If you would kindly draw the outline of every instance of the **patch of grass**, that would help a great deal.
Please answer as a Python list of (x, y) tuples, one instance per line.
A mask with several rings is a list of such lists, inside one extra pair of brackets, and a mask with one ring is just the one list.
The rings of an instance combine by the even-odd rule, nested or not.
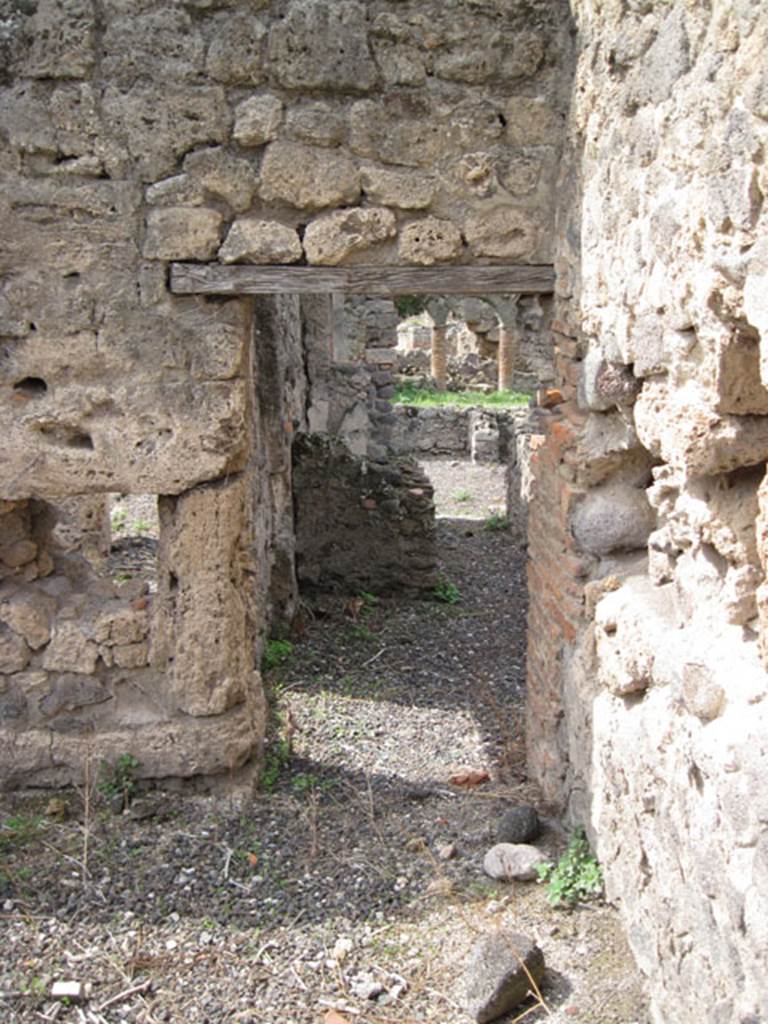
[(468, 502), (473, 500), (473, 495), (469, 492), (464, 490), (457, 493), (455, 496), (454, 500), (458, 502)]
[(502, 531), (508, 528), (509, 524), (509, 521), (507, 516), (501, 513), (497, 513), (493, 512), (488, 515), (484, 521), (483, 525), (484, 529), (491, 531)]
[(531, 397), (529, 393), (509, 391), (499, 391), (488, 393), (464, 391), (442, 392), (421, 388), (417, 388), (412, 385), (401, 385), (396, 390), (394, 402), (420, 407), (455, 406), (461, 407), (484, 406), (501, 408), (516, 407), (527, 405)]
[(284, 664), (292, 657), (294, 648), (290, 641), (282, 639), (269, 639), (266, 644), (262, 661), (262, 666), (264, 670), (270, 670)]
[(442, 603), (452, 605), (459, 603), (461, 600), (461, 594), (459, 588), (453, 583), (443, 577), (439, 579), (433, 590), (433, 594), (436, 600)]
[(556, 865), (552, 862), (538, 866), (539, 880), (547, 883), (547, 900), (554, 906), (572, 907), (576, 904), (599, 898), (603, 891), (603, 881), (601, 868), (592, 853), (583, 827), (579, 827), (574, 832), (566, 850)]
[(0, 855), (6, 855), (28, 843), (37, 836), (44, 826), (44, 818), (40, 815), (20, 815), (7, 818), (0, 822)]
[(275, 788), (281, 773), (287, 766), (291, 759), (291, 745), (289, 739), (281, 738), (267, 751), (260, 781), (261, 788), (269, 793)]
[(367, 643), (372, 641), (375, 637), (374, 633), (365, 625), (356, 624), (345, 630), (344, 638), (351, 641), (362, 642)]
[(110, 516), (110, 520), (111, 528), (114, 533), (120, 533), (125, 529), (127, 521), (127, 512), (125, 508), (117, 507), (112, 509)]
[(140, 518), (134, 521), (133, 525), (133, 529), (135, 533), (141, 536), (147, 534), (150, 530), (150, 523), (146, 520)]

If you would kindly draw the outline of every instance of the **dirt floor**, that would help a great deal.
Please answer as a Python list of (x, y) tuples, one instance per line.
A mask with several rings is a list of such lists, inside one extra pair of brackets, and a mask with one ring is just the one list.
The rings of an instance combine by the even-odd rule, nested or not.
[[(549, 906), (542, 884), (493, 882), (481, 865), (504, 809), (523, 801), (537, 804), (547, 826), (539, 845), (556, 860), (567, 838), (526, 777), (523, 738), (525, 619), (524, 551), (503, 527), (504, 488), (501, 469), (443, 463), (428, 467), (437, 490), (443, 598), (324, 601), (308, 614), (306, 629), (285, 645), (270, 645), (267, 677), (275, 728), (259, 793), (209, 798), (134, 789), (130, 764), (103, 767), (88, 791), (29, 800), (5, 797), (0, 818), (0, 1020), (82, 1022), (268, 1022), (272, 1024), (468, 1024), (462, 1005), (462, 972), (476, 937), (501, 925), (537, 939), (547, 960), (542, 1006), (529, 999), (525, 1021), (646, 1024), (648, 1018), (640, 983), (612, 908), (598, 901), (567, 912)], [(83, 998), (51, 999), (54, 981), (82, 982)], [(468, 771), (488, 773), (488, 780), (467, 788), (450, 781)], [(125, 813), (114, 813), (126, 791), (132, 802)]]

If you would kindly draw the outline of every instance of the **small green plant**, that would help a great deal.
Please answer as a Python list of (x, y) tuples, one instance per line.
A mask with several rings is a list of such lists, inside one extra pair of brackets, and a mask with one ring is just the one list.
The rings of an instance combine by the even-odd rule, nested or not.
[(502, 531), (508, 528), (509, 524), (507, 516), (501, 513), (491, 512), (484, 521), (484, 529), (491, 531)]
[(546, 899), (554, 906), (562, 906), (571, 907), (580, 902), (596, 899), (602, 894), (603, 888), (602, 872), (596, 858), (592, 855), (584, 829), (580, 827), (574, 831), (566, 850), (556, 865), (551, 862), (538, 866), (539, 881), (547, 883)]
[(440, 578), (434, 588), (433, 593), (435, 599), (443, 603), (453, 605), (459, 603), (461, 599), (460, 590), (455, 584), (444, 578)]
[(283, 639), (269, 639), (266, 644), (262, 662), (264, 670), (270, 670), (284, 664), (291, 658), (294, 649), (293, 645), (290, 641)]
[(363, 602), (362, 612), (365, 613), (369, 612), (378, 605), (379, 599), (377, 596), (369, 592), (361, 591), (359, 595)]
[(345, 637), (351, 641), (364, 642), (371, 642), (374, 638), (374, 634), (366, 625), (356, 624), (348, 628), (345, 633)]
[(114, 507), (110, 514), (110, 520), (111, 528), (114, 533), (120, 533), (125, 529), (127, 521), (127, 512), (125, 508), (121, 507)]
[(150, 530), (150, 526), (149, 522), (143, 519), (136, 519), (133, 524), (133, 529), (135, 533), (141, 536), (147, 534)]
[(313, 773), (299, 773), (292, 778), (292, 786), (297, 792), (304, 793), (317, 789), (319, 785), (319, 780)]
[(137, 784), (135, 774), (141, 763), (131, 754), (125, 754), (120, 756), (112, 766), (103, 761), (101, 768), (101, 778), (97, 787), (99, 791), (107, 800), (111, 801), (117, 797), (121, 797), (123, 808), (127, 807), (135, 793)]
[(472, 501), (473, 497), (471, 493), (465, 490), (458, 492), (455, 496), (455, 500), (458, 502), (467, 502)]
[(271, 792), (275, 787), (281, 773), (291, 760), (291, 747), (290, 740), (286, 738), (280, 738), (267, 752), (260, 780), (261, 788), (267, 792)]

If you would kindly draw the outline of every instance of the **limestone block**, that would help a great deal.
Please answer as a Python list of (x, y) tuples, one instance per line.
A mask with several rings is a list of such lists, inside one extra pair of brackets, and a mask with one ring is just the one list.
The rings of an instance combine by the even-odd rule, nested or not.
[(393, 86), (419, 86), (424, 84), (427, 77), (424, 54), (418, 47), (408, 44), (385, 39), (376, 39), (373, 44), (373, 52), (382, 77), (386, 85)]
[(716, 410), (721, 413), (739, 415), (768, 415), (768, 389), (761, 380), (761, 361), (759, 336), (753, 336), (745, 332), (734, 332), (727, 341), (719, 346), (717, 357), (717, 366), (715, 386), (717, 393)]
[(214, 21), (213, 33), (206, 60), (206, 71), (214, 80), (230, 84), (257, 85), (265, 79), (264, 54), (267, 29), (265, 23), (246, 11), (225, 12)]
[(149, 656), (149, 648), (146, 642), (115, 646), (112, 651), (115, 666), (122, 668), (141, 668), (148, 664)]
[(507, 101), (505, 112), (507, 141), (516, 146), (558, 145), (564, 136), (564, 118), (547, 101), (544, 97), (513, 96)]
[(511, 207), (499, 207), (469, 216), (465, 223), (464, 234), (468, 243), (475, 255), (501, 257), (512, 260), (523, 260), (531, 257), (538, 245), (538, 229), (535, 224), (525, 212)]
[(39, 709), (44, 718), (50, 718), (62, 712), (72, 712), (88, 706), (104, 703), (112, 699), (112, 695), (102, 683), (91, 676), (73, 675), (62, 675), (49, 679), (49, 692), (39, 700)]
[(224, 200), (234, 211), (241, 212), (249, 208), (258, 184), (258, 176), (247, 160), (234, 157), (221, 147), (213, 147), (189, 153), (185, 158), (183, 166), (193, 186), (198, 186), (201, 190)]
[(297, 232), (293, 229), (274, 221), (265, 221), (250, 217), (237, 219), (230, 229), (225, 241), (219, 251), (219, 258), (222, 263), (284, 264), (296, 262), (303, 256), (303, 248)]
[(147, 217), (147, 231), (143, 247), (143, 256), (153, 259), (178, 260), (205, 260), (213, 258), (218, 250), (223, 223), (223, 215), (216, 210), (198, 207), (171, 207), (150, 210)]
[(98, 643), (110, 646), (115, 645), (128, 645), (137, 643), (144, 640), (149, 630), (148, 614), (146, 609), (129, 606), (106, 610), (97, 616), (93, 625), (93, 637)]
[(498, 70), (501, 59), (501, 52), (499, 48), (470, 48), (465, 45), (452, 51), (439, 54), (434, 61), (434, 69), (437, 76), (446, 80), (477, 85), (488, 81)]
[(283, 105), (281, 100), (273, 95), (268, 94), (247, 98), (236, 107), (233, 137), (241, 146), (259, 146), (276, 138), (283, 116)]
[(30, 651), (24, 639), (3, 623), (0, 627), (0, 672), (9, 674), (23, 671), (29, 662), (30, 656)]
[(400, 257), (412, 263), (423, 265), (431, 265), (435, 263), (448, 261), (458, 256), (462, 250), (462, 234), (452, 221), (431, 217), (427, 217), (404, 226), (400, 234), (398, 249)]
[(158, 556), (158, 585), (152, 634), (151, 663), (166, 672), (168, 697), (173, 706), (188, 715), (199, 716), (219, 715), (245, 700), (252, 683), (254, 642), (246, 595), (252, 569), (249, 552), (248, 487), (242, 475), (218, 483), (194, 489), (176, 498), (160, 498), (160, 546)]
[(362, 169), (362, 187), (369, 199), (374, 202), (403, 209), (422, 209), (428, 207), (433, 200), (436, 187), (436, 182), (433, 176), (409, 171), (401, 171), (369, 165)]
[(106, 87), (103, 100), (104, 115), (118, 138), (124, 142), (143, 181), (152, 182), (177, 171), (177, 159), (196, 147), (226, 142), (232, 122), (232, 115), (223, 89), (217, 86), (144, 84), (139, 82), (125, 93), (112, 84)]
[(98, 562), (108, 555), (111, 542), (111, 530), (109, 514), (109, 498), (105, 495), (84, 495), (80, 497), (58, 500), (54, 506), (56, 523), (53, 533), (53, 540), (56, 546), (67, 552), (80, 551), (91, 563)]
[(44, 653), (42, 665), (48, 671), (88, 674), (94, 673), (98, 656), (98, 645), (88, 638), (76, 623), (60, 619), (54, 626), (50, 642)]
[(763, 462), (768, 458), (768, 419), (764, 417), (720, 415), (706, 403), (705, 394), (692, 382), (673, 391), (665, 382), (653, 380), (645, 383), (634, 410), (636, 430), (643, 445), (655, 455), (692, 476), (712, 475)]
[(604, 480), (619, 468), (629, 456), (639, 451), (641, 446), (632, 425), (617, 412), (589, 415), (579, 438), (578, 447), (578, 479), (580, 484), (586, 486), (594, 486)]
[[(122, 728), (116, 727), (99, 731), (98, 748), (99, 759), (113, 765), (122, 755), (131, 754), (138, 760), (137, 776), (157, 779), (221, 774), (235, 771), (260, 750), (264, 729), (264, 703), (254, 696), (246, 703), (223, 715), (204, 719), (178, 718)], [(47, 728), (16, 733), (0, 730), (0, 774), (11, 786), (23, 779), (33, 785), (58, 786), (80, 784), (86, 759), (93, 754), (93, 738), (76, 732), (52, 732)], [(256, 693), (257, 679), (252, 686)]]
[[(17, 497), (39, 492), (74, 496), (88, 490), (175, 494), (206, 480), (237, 470), (245, 458), (246, 440), (245, 420), (247, 405), (245, 382), (240, 379), (163, 381), (154, 378), (163, 361), (147, 351), (146, 378), (138, 372), (116, 381), (107, 399), (103, 389), (62, 382), (55, 405), (20, 416), (15, 408), (0, 407), (0, 454)], [(220, 360), (243, 342), (239, 333), (231, 339), (232, 327), (222, 330), (213, 356)], [(137, 344), (136, 337), (122, 331), (115, 342)], [(102, 344), (107, 348), (116, 326), (101, 332)], [(164, 319), (170, 337), (174, 326)], [(99, 416), (92, 415), (95, 408), (103, 410)], [(149, 334), (154, 345), (157, 335)]]
[(634, 376), (631, 368), (620, 364), (608, 362), (600, 348), (593, 345), (589, 349), (582, 363), (578, 389), (578, 400), (581, 407), (596, 412), (612, 410), (624, 405), (629, 405), (633, 403), (639, 391), (641, 384)]
[(342, 262), (351, 254), (366, 249), (393, 236), (396, 230), (394, 213), (384, 208), (372, 207), (368, 208), (352, 208), (335, 212), (318, 218), (309, 224), (304, 234), (304, 246), (308, 261), (313, 264), (336, 265)]
[(14, 633), (23, 638), (34, 651), (40, 648), (50, 641), (52, 620), (56, 610), (57, 603), (55, 599), (37, 589), (26, 587), (17, 590), (9, 595), (0, 594), (0, 621), (4, 622)]
[(0, 548), (0, 561), (6, 566), (11, 569), (16, 569), (26, 565), (34, 560), (38, 553), (37, 544), (30, 539), (26, 538), (9, 543), (4, 543)]
[(330, 88), (337, 91), (357, 93), (370, 91), (378, 83), (378, 73), (368, 45), (366, 7), (356, 0), (337, 0), (332, 6), (321, 0), (293, 0), (284, 19), (271, 28), (269, 40), (269, 56), (270, 66), (279, 83), (286, 88), (301, 90)]
[(326, 102), (305, 102), (298, 106), (293, 106), (287, 111), (285, 131), (289, 137), (317, 146), (338, 146), (343, 140), (346, 132), (344, 116)]
[(761, 378), (764, 385), (768, 386), (768, 290), (765, 285), (768, 278), (768, 239), (761, 237), (750, 250), (743, 296), (744, 310), (751, 326), (760, 333), (760, 350)]
[(606, 483), (589, 491), (579, 502), (572, 516), (571, 529), (579, 548), (588, 553), (602, 556), (617, 551), (630, 551), (645, 548), (650, 533), (656, 524), (655, 514), (648, 502), (644, 489), (629, 482), (618, 479)]
[(598, 658), (598, 671), (600, 682), (615, 696), (625, 696), (646, 690), (654, 681), (653, 675), (655, 646), (653, 640), (661, 642), (661, 634), (652, 638), (643, 628), (644, 624), (632, 610), (627, 608), (627, 596), (623, 589), (607, 593), (597, 605), (595, 612), (595, 639)]
[(721, 713), (724, 703), (725, 695), (723, 688), (715, 681), (706, 665), (689, 661), (683, 668), (682, 696), (686, 708), (689, 712), (705, 722), (712, 721)]
[(532, 156), (506, 157), (500, 164), (498, 170), (499, 181), (503, 188), (515, 196), (526, 196), (535, 190), (540, 180), (543, 170), (543, 164), (541, 160)]
[(90, 0), (42, 0), (38, 3), (30, 28), (33, 42), (24, 70), (26, 75), (38, 78), (86, 78), (94, 64), (94, 41), (96, 26), (95, 14)]
[(453, 139), (443, 129), (429, 104), (421, 97), (408, 100), (395, 94), (389, 103), (362, 100), (354, 104), (350, 112), (350, 146), (354, 153), (389, 164), (432, 169), (442, 154), (455, 146)]
[(128, 89), (136, 80), (171, 81), (182, 82), (192, 80), (203, 71), (204, 43), (189, 14), (182, 8), (167, 5), (157, 9), (110, 19), (103, 37), (102, 68), (106, 81)]
[(360, 195), (360, 174), (355, 162), (345, 155), (340, 153), (331, 155), (326, 151), (314, 149), (297, 143), (275, 142), (268, 147), (262, 165), (260, 195), (266, 202), (281, 200), (301, 209), (320, 209), (326, 207), (354, 203)]

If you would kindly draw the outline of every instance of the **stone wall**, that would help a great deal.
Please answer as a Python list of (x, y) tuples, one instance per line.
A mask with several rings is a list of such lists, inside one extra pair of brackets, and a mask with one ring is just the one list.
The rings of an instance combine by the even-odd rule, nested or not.
[(507, 462), (514, 447), (517, 435), (527, 431), (530, 412), (527, 408), (509, 410), (476, 406), (467, 408), (446, 406), (422, 407), (397, 403), (393, 407), (396, 420), (391, 440), (392, 450), (397, 453), (432, 458), (449, 457), (470, 458), (476, 462)]
[[(0, 9), (0, 419), (0, 497), (9, 504), (0, 544), (23, 571), (6, 586), (9, 603), (41, 602), (50, 611), (52, 640), (31, 648), (16, 617), (5, 625), (9, 659), (3, 685), (10, 711), (0, 724), (2, 776), (50, 784), (72, 781), (83, 769), (83, 737), (92, 735), (102, 757), (133, 753), (147, 775), (231, 772), (249, 757), (256, 765), (264, 725), (258, 665), (260, 640), (274, 619), (289, 617), (296, 600), (290, 449), (299, 430), (336, 432), (369, 459), (386, 456), (392, 357), (385, 343), (368, 344), (359, 367), (333, 365), (333, 314), (324, 298), (262, 300), (179, 298), (168, 292), (168, 262), (175, 260), (331, 265), (356, 262), (423, 266), (441, 262), (548, 261), (551, 252), (552, 190), (564, 105), (558, 64), (565, 34), (560, 0), (495, 6), (420, 1), (188, 0), (171, 5), (149, 0), (11, 0)], [(58, 542), (94, 557), (105, 544), (98, 496), (116, 492), (159, 496), (158, 582), (131, 653), (114, 654), (96, 622), (100, 580), (55, 547)], [(62, 615), (72, 642), (90, 652), (74, 673), (91, 681), (62, 703), (74, 708), (66, 737), (39, 709), (73, 669), (44, 666)], [(65, 514), (50, 552), (30, 532), (31, 498), (45, 514), (58, 507)], [(105, 590), (101, 601), (122, 611), (126, 599)], [(78, 595), (51, 605), (50, 587)], [(93, 686), (109, 698), (87, 703)]]
[(303, 435), (294, 446), (294, 487), (296, 499), (296, 570), (302, 588), (309, 593), (326, 591), (357, 595), (361, 590), (379, 594), (402, 590), (431, 590), (437, 582), (437, 558), (432, 484), (416, 463), (405, 456), (382, 464), (354, 456), (342, 442), (317, 435)]
[(765, 60), (768, 16), (760, 3), (590, 4), (575, 0), (579, 53), (557, 229), (558, 308), (555, 329), (557, 384), (567, 401), (549, 414), (546, 441), (539, 449), (530, 538), (531, 571), (529, 759), (548, 796), (589, 826), (603, 864), (609, 897), (619, 901), (634, 954), (649, 979), (656, 1021), (758, 1022), (768, 1018), (765, 988), (768, 907), (768, 822), (763, 791), (768, 764), (764, 498), (768, 435), (768, 377), (766, 371), (765, 149), (768, 136)]

